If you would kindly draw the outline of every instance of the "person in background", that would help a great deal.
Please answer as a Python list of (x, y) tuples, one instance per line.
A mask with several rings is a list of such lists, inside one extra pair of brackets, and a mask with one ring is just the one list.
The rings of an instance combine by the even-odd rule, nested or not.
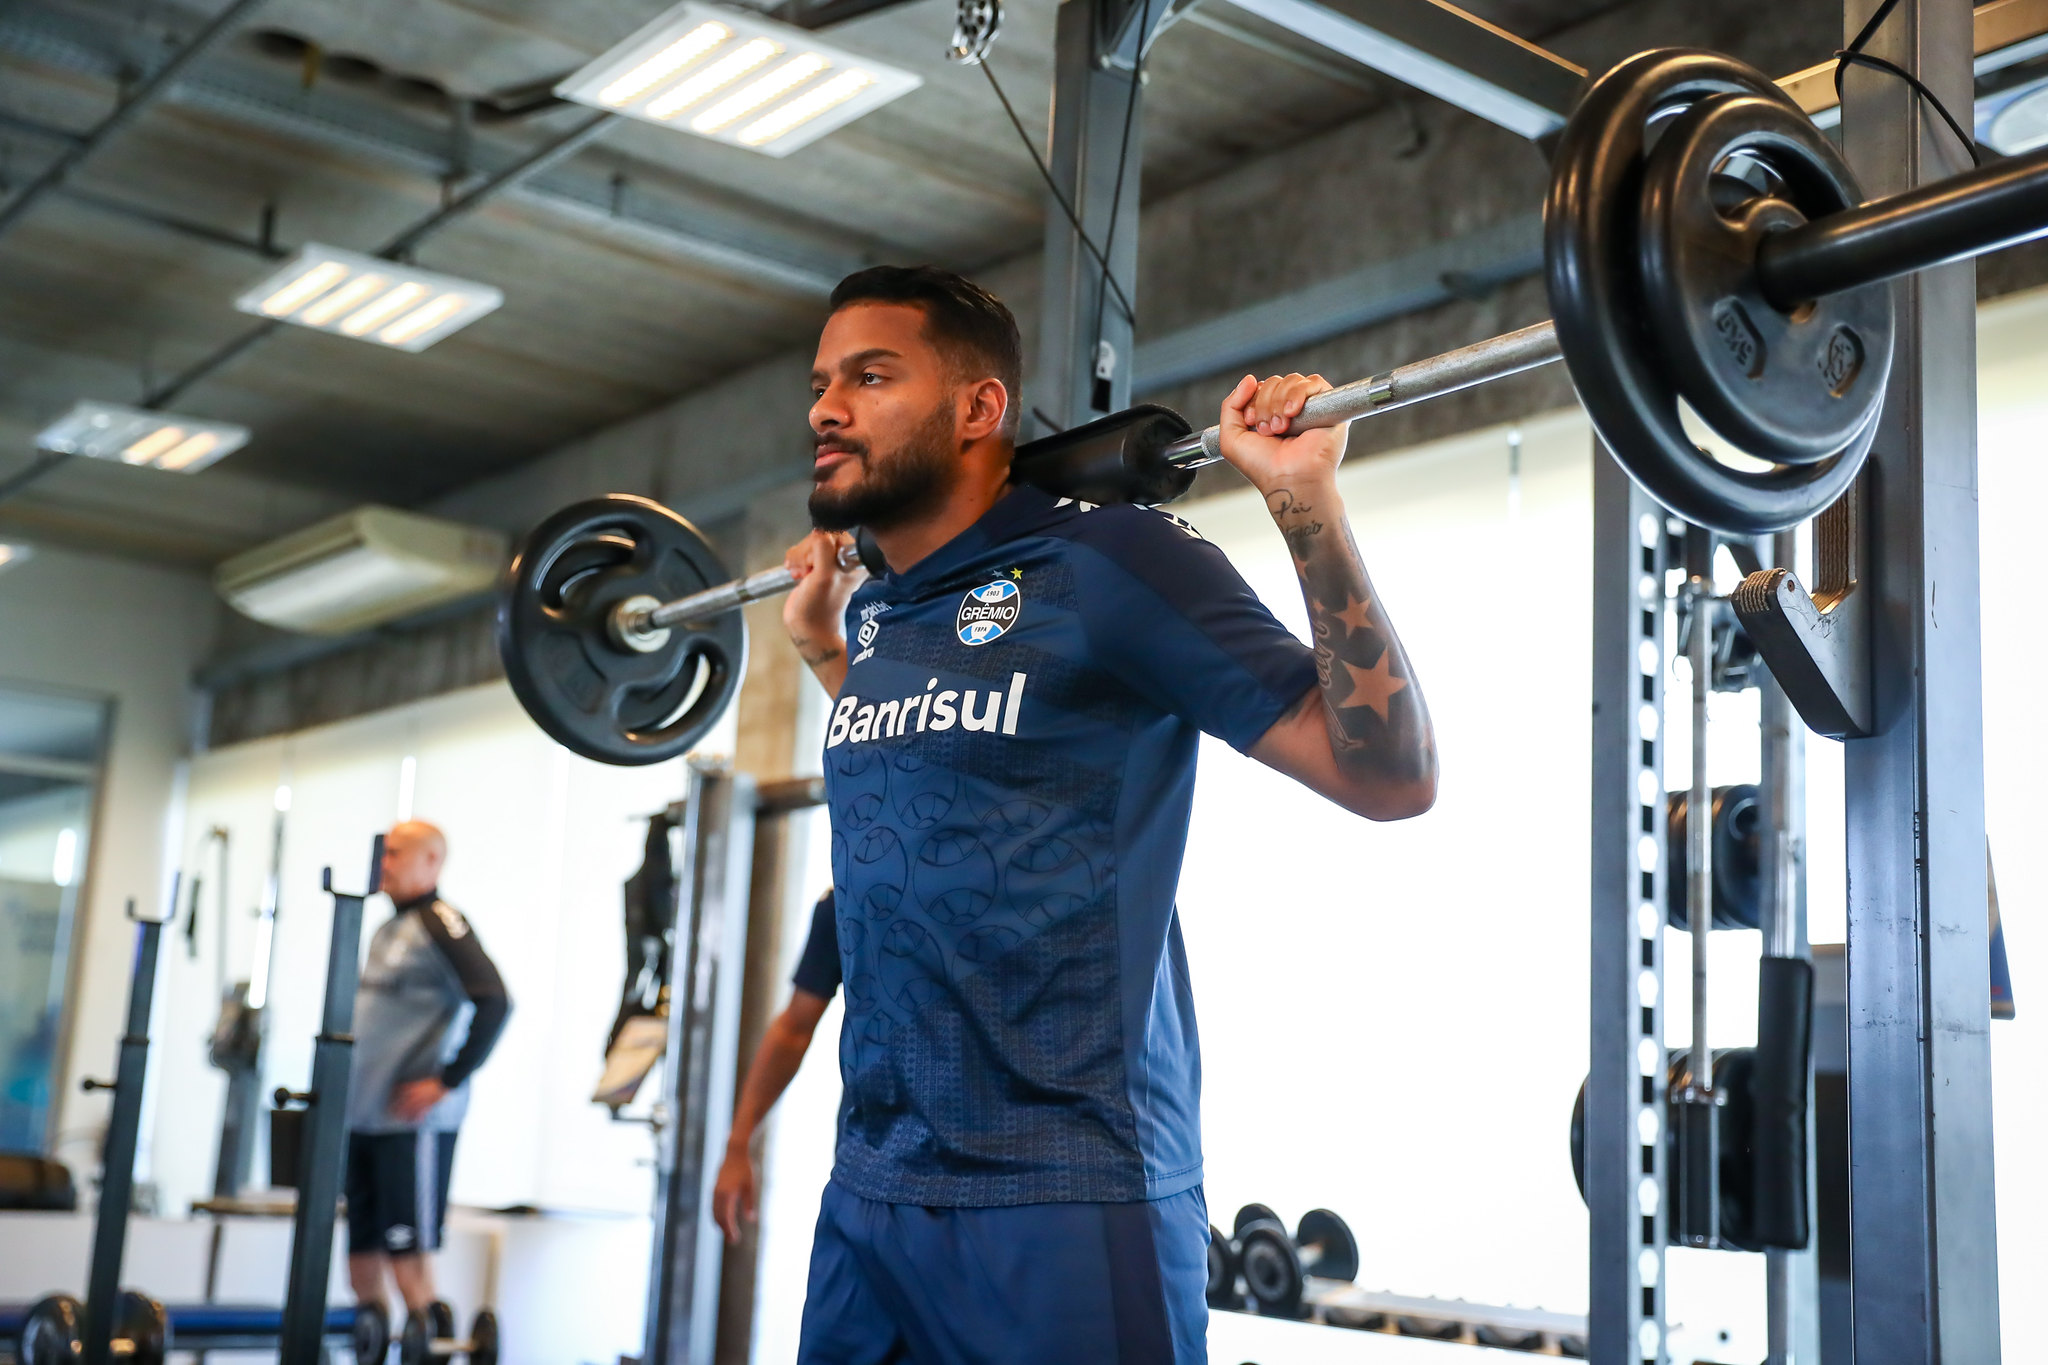
[(427, 1313), (436, 1299), (427, 1253), (439, 1249), (458, 1129), (468, 1106), (468, 1080), (488, 1056), (504, 1029), (511, 1003), (503, 980), (465, 917), (437, 895), (448, 848), (442, 831), (425, 821), (409, 820), (396, 825), (385, 838), (380, 885), (396, 911), (373, 935), (355, 1004), (355, 1044), (347, 1113), (349, 1132), (345, 1180), (351, 1285), (359, 1302), (386, 1312), (385, 1277), (395, 1280), (408, 1312)]
[(726, 1153), (714, 1190), (714, 1217), (731, 1244), (740, 1241), (741, 1220), (755, 1221), (758, 1209), (758, 1174), (753, 1147), (758, 1128), (800, 1067), (819, 1022), (842, 979), (837, 937), (834, 893), (828, 889), (816, 903), (806, 944), (792, 977), (793, 987), (789, 1004), (770, 1023), (745, 1076), (734, 1115)]

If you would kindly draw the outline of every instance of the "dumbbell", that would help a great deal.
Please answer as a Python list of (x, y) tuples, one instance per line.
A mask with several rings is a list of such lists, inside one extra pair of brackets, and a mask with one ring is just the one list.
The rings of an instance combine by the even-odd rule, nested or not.
[[(70, 1294), (51, 1295), (33, 1305), (23, 1321), (18, 1347), (20, 1365), (75, 1365), (84, 1358), (85, 1306)], [(136, 1365), (163, 1365), (171, 1334), (164, 1305), (145, 1295), (130, 1291), (122, 1293), (112, 1335), (111, 1354), (116, 1359)]]
[(433, 1361), (464, 1355), (472, 1365), (496, 1365), (498, 1354), (498, 1329), (494, 1313), (488, 1308), (480, 1310), (473, 1319), (469, 1337), (464, 1339), (454, 1337), (454, 1313), (446, 1303), (437, 1301), (424, 1313), (416, 1311), (409, 1313), (400, 1340), (400, 1365), (427, 1365)]
[(1298, 1318), (1307, 1277), (1350, 1282), (1360, 1269), (1356, 1240), (1343, 1219), (1327, 1209), (1314, 1209), (1303, 1215), (1292, 1238), (1270, 1207), (1254, 1204), (1241, 1208), (1234, 1223), (1234, 1255), (1247, 1290), (1263, 1315)]

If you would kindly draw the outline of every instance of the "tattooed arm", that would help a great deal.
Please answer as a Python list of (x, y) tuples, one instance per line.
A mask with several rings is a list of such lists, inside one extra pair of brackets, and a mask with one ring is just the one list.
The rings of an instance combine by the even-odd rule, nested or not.
[(836, 557), (840, 546), (851, 538), (842, 534), (814, 531), (786, 553), (785, 562), (798, 581), (783, 604), (783, 621), (797, 652), (830, 696), (836, 697), (849, 669), (843, 623), (849, 598), (866, 576), (865, 569), (840, 570)]
[(1356, 813), (1379, 821), (1406, 818), (1426, 812), (1435, 801), (1437, 768), (1432, 726), (1416, 675), (1366, 572), (1335, 483), (1348, 429), (1342, 427), (1287, 435), (1289, 423), (1307, 397), (1332, 387), (1320, 377), (1292, 374), (1258, 383), (1248, 375), (1222, 405), (1222, 454), (1259, 489), (1290, 550), (1308, 608), (1319, 682), (1249, 750), (1252, 756)]

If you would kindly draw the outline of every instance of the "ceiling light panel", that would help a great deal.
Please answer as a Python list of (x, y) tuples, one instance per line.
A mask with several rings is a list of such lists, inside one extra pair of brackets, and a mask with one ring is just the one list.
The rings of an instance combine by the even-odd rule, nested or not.
[(245, 444), (251, 434), (246, 427), (92, 401), (80, 401), (63, 417), (40, 432), (36, 439), (39, 449), (114, 461), (182, 473), (197, 473)]
[(502, 305), (504, 295), (497, 288), (323, 245), (309, 243), (284, 267), (252, 287), (234, 302), (240, 311), (411, 352), (421, 351)]
[(920, 76), (820, 42), (813, 33), (757, 15), (690, 0), (665, 14), (555, 87), (557, 96), (780, 158), (922, 84)]

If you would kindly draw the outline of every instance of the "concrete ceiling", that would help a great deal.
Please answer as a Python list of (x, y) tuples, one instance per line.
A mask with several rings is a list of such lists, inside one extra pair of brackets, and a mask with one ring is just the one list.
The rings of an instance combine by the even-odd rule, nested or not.
[[(364, 500), (408, 505), (493, 474), (804, 341), (831, 279), (866, 262), (928, 260), (971, 270), (1035, 249), (1043, 229), (1038, 173), (979, 72), (941, 59), (954, 17), (948, 0), (917, 0), (834, 27), (833, 41), (920, 72), (923, 88), (782, 161), (625, 121), (559, 168), (465, 218), (421, 247), (420, 265), (501, 286), (505, 307), (418, 356), (288, 327), (178, 397), (172, 409), (250, 425), (251, 444), (218, 467), (191, 479), (76, 459), (0, 504), (0, 532), (198, 565)], [(303, 240), (368, 250), (434, 209), (461, 164), (489, 172), (589, 117), (544, 99), (548, 85), (667, 7), (663, 0), (275, 0), (0, 242), (0, 480), (33, 458), (33, 433), (80, 397), (131, 403), (248, 329), (229, 301)], [(1393, 85), (1229, 6), (1213, 5), (1170, 27), (1154, 47), (1145, 98), (1144, 195), (1163, 195), (1372, 111), (1394, 94)], [(219, 8), (109, 0), (15, 0), (0, 9), (0, 177), (17, 186), (111, 110), (118, 88), (150, 70)], [(1036, 138), (1050, 101), (1054, 0), (1010, 0), (992, 66)], [(1592, 0), (1480, 0), (1474, 12), (1532, 39), (1614, 6)], [(465, 152), (455, 107), (475, 109)], [(266, 205), (274, 210), (274, 239), (258, 242)]]

